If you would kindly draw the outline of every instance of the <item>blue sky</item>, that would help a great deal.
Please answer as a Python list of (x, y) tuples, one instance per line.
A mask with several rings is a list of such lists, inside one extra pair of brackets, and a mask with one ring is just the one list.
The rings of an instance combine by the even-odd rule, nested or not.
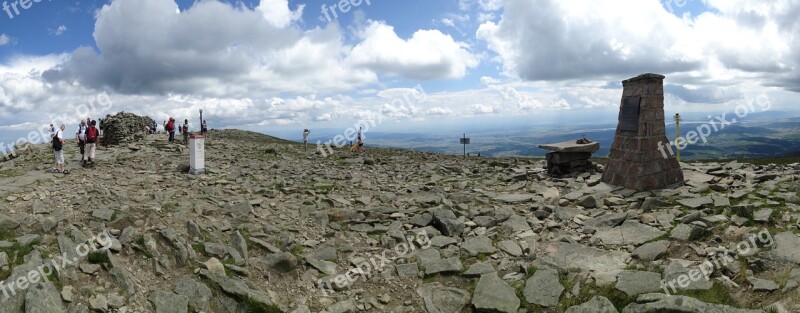
[[(765, 1), (751, 0), (475, 0), (343, 1), (353, 7), (342, 13), (337, 1), (255, 0), (239, 1), (137, 0), (42, 0), (10, 17), (6, 11), (0, 12), (0, 133), (3, 140), (50, 122), (74, 124), (80, 119), (76, 113), (103, 93), (114, 103), (107, 110), (88, 105), (90, 114), (99, 116), (124, 110), (149, 115), (158, 120), (192, 118), (203, 108), (212, 126), (241, 128), (259, 131), (349, 127), (355, 120), (380, 119), (382, 131), (410, 131), (456, 124), (461, 120), (503, 126), (509, 121), (554, 122), (614, 122), (620, 96), (619, 81), (648, 71), (667, 75), (666, 111), (671, 112), (726, 112), (740, 104), (767, 97), (775, 110), (795, 111), (800, 89), (800, 41), (798, 37), (800, 2), (788, 0)], [(322, 7), (337, 9), (338, 20), (325, 21)]]

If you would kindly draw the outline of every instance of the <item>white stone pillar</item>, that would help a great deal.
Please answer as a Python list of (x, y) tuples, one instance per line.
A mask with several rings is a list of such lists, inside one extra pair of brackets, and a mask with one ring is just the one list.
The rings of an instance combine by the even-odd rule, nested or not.
[(189, 144), (190, 168), (189, 173), (192, 175), (202, 175), (205, 173), (204, 166), (204, 136), (197, 134), (190, 135)]

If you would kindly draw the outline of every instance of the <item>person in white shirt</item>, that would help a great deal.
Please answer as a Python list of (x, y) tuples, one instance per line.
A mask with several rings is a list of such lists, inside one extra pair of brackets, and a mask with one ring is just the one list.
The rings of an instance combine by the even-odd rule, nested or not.
[(52, 172), (68, 174), (69, 172), (64, 169), (64, 161), (63, 146), (65, 142), (63, 133), (65, 129), (65, 124), (61, 124), (60, 129), (55, 130), (53, 137), (53, 144), (55, 160), (55, 166)]
[(311, 132), (307, 129), (305, 129), (303, 133), (303, 137), (304, 149), (307, 149), (308, 137), (310, 133)]
[(82, 158), (81, 162), (85, 164), (85, 155), (86, 135), (86, 131), (88, 127), (87, 124), (86, 120), (82, 120), (78, 130), (76, 134), (76, 138), (78, 142), (79, 147)]

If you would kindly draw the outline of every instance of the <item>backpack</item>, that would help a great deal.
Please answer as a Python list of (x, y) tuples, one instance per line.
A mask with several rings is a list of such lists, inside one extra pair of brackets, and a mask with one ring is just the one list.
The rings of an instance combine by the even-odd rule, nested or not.
[(87, 143), (96, 143), (98, 135), (98, 132), (96, 127), (93, 127), (91, 126), (87, 129), (86, 134), (86, 139)]
[(166, 127), (166, 130), (169, 132), (174, 132), (174, 123), (173, 121), (169, 121)]
[(61, 130), (57, 131), (56, 132), (52, 140), (52, 143), (54, 151), (61, 151), (63, 147), (63, 145), (59, 137), (60, 131)]

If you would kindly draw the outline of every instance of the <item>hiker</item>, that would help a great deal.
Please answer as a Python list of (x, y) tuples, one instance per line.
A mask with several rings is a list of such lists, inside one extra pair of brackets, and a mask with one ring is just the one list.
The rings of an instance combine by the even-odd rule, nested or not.
[(85, 151), (86, 139), (85, 134), (88, 126), (86, 120), (82, 120), (76, 134), (76, 138), (78, 142), (79, 149), (82, 157), (81, 162), (85, 164)]
[(182, 127), (181, 131), (183, 135), (184, 142), (187, 146), (188, 144), (189, 134), (188, 132), (189, 128), (188, 119), (185, 119), (184, 123)]
[[(88, 164), (89, 164), (94, 165), (95, 159), (95, 153), (98, 143), (99, 145), (99, 140), (100, 132), (96, 126), (98, 122), (92, 121), (86, 131), (86, 140)], [(84, 164), (87, 164), (85, 161)]]
[(203, 120), (201, 126), (201, 134), (204, 135), (207, 131), (207, 125), (206, 120)]
[(54, 152), (55, 160), (55, 166), (52, 171), (55, 173), (60, 173), (67, 174), (70, 172), (64, 169), (64, 162), (63, 146), (65, 142), (63, 132), (65, 130), (65, 126), (66, 125), (62, 124), (59, 129), (54, 130), (54, 132), (52, 140), (52, 144)]
[(165, 128), (166, 130), (169, 134), (168, 144), (174, 144), (175, 134), (175, 121), (171, 116), (166, 124)]
[(154, 120), (153, 122), (151, 135), (152, 134), (156, 134), (157, 132), (157, 124)]
[(56, 130), (53, 124), (50, 124), (50, 133), (51, 139), (53, 138), (56, 132)]
[(306, 148), (307, 150), (308, 139), (310, 132), (308, 129), (304, 129), (303, 136), (304, 151)]

